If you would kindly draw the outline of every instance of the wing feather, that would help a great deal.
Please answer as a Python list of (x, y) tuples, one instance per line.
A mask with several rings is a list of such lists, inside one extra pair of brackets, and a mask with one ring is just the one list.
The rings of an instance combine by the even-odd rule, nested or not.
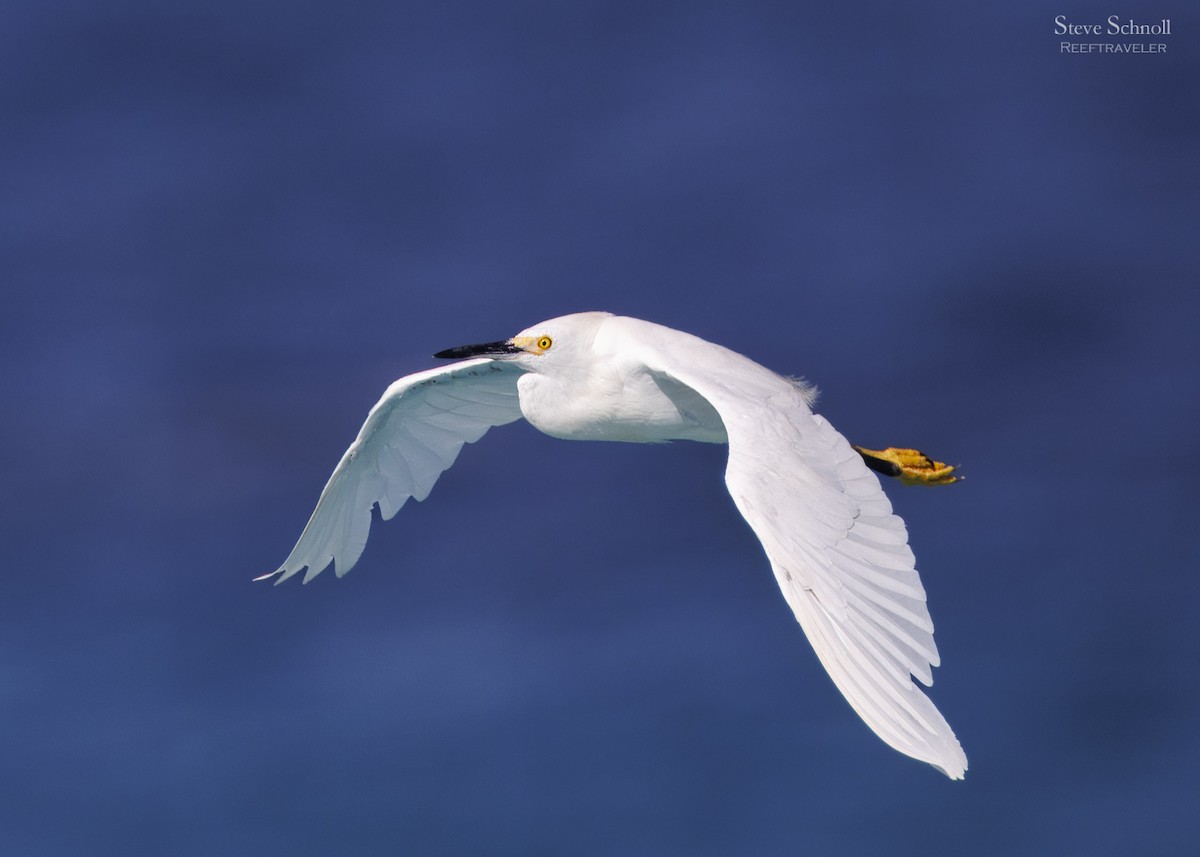
[(783, 594), (832, 679), (858, 714), (884, 741), (901, 752), (934, 765), (952, 778), (962, 778), (968, 763), (951, 727), (911, 678), (932, 684), (932, 668), (940, 663), (926, 601), (903, 520), (896, 516), (877, 478), (848, 443), (825, 419), (811, 412), (808, 390), (733, 352), (683, 333), (656, 326), (639, 356), (652, 371), (693, 389), (717, 411), (725, 426), (730, 448), (725, 478), (732, 498), (764, 547)]
[(463, 445), (480, 439), (490, 427), (506, 424), (521, 417), (516, 381), (522, 370), (511, 364), (478, 358), (411, 375), (394, 382), (370, 412), (357, 437), (334, 470), (303, 533), (283, 565), (273, 574), (279, 583), (306, 569), (304, 583), (333, 563), (336, 575), (342, 576), (354, 566), (364, 550), (370, 530), (372, 506), (378, 505), (383, 519), (391, 519), (410, 498), (425, 500), (440, 474), (454, 463)]

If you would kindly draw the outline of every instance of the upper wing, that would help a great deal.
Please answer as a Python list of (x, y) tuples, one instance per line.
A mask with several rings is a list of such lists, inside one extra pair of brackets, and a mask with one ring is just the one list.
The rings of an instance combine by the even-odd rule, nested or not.
[(932, 626), (903, 521), (894, 514), (878, 480), (844, 438), (808, 406), (809, 391), (726, 349), (702, 343), (715, 351), (700, 354), (696, 340), (684, 350), (654, 347), (643, 356), (651, 369), (692, 387), (712, 404), (725, 424), (730, 447), (725, 481), (736, 504), (761, 541), (785, 597), (831, 678), (863, 720), (888, 744), (906, 754), (934, 765), (954, 779), (963, 777), (967, 760), (951, 728), (909, 675), (931, 685), (931, 667), (940, 664)]
[(377, 502), (384, 520), (391, 518), (410, 497), (425, 500), (440, 474), (453, 464), (463, 444), (479, 440), (489, 428), (514, 421), (522, 416), (518, 399), (517, 379), (523, 371), (512, 364), (478, 358), (407, 376), (393, 383), (370, 412), (354, 443), (349, 447), (330, 478), (303, 533), (283, 565), (265, 578), (277, 575), (280, 583), (307, 566), (306, 583), (333, 562), (337, 576), (343, 576), (357, 561), (365, 546), (371, 522), (371, 509)]

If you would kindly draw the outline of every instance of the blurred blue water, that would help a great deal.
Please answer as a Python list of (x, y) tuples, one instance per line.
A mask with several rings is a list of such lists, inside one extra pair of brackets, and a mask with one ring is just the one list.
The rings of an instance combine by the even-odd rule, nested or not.
[[(851, 3), (828, 6), (669, 4), (157, 4), (8, 4), (0, 14), (0, 182), (3, 531), (7, 570), (0, 580), (0, 850), (5, 854), (251, 853), (331, 854), (1184, 854), (1197, 842), (1200, 682), (1197, 660), (1196, 422), (1200, 104), (1195, 18), (1178, 6), (1128, 2), (1120, 14), (1176, 22), (1166, 55), (1059, 55), (1053, 15), (1103, 20), (1111, 9)], [(720, 448), (561, 444), (516, 424), (467, 449), (430, 498), (375, 529), (362, 563), (349, 578), (275, 589), (248, 583), (286, 556), (330, 470), (381, 390), (446, 346), (506, 336), (536, 320), (579, 309), (609, 309), (687, 329), (822, 386), (821, 411), (857, 443), (916, 443), (966, 467), (968, 481), (953, 490), (891, 492), (912, 533), (944, 656), (933, 693), (972, 759), (967, 781), (955, 784), (882, 746), (836, 695), (780, 599), (761, 551), (724, 492)]]

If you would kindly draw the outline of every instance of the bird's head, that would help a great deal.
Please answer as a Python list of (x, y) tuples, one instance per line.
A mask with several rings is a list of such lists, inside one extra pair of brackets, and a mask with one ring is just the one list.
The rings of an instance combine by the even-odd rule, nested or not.
[(505, 340), (446, 349), (435, 354), (434, 358), (457, 359), (482, 357), (516, 362), (524, 368), (534, 372), (560, 362), (589, 348), (600, 324), (612, 314), (602, 312), (584, 312), (554, 318), (532, 326)]

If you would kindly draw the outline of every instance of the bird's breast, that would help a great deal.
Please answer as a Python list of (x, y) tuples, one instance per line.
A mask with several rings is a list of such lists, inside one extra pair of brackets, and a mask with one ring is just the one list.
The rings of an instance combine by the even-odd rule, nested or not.
[(686, 386), (642, 372), (624, 375), (614, 372), (607, 374), (593, 374), (584, 379), (550, 377), (533, 373), (522, 376), (518, 383), (520, 406), (525, 418), (540, 431), (558, 438), (576, 440), (601, 440), (648, 443), (681, 439), (717, 443), (727, 442), (725, 428), (717, 413), (705, 399)]

